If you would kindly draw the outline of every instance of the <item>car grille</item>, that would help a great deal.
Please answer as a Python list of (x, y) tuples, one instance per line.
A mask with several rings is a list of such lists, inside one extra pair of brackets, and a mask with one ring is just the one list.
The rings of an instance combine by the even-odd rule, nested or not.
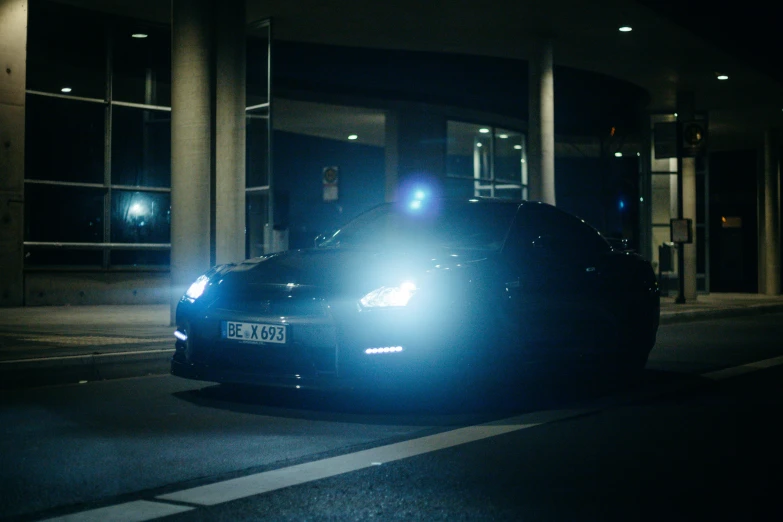
[(325, 300), (321, 297), (312, 293), (270, 291), (250, 285), (246, 288), (240, 289), (220, 297), (212, 304), (212, 308), (218, 308), (226, 310), (233, 310), (255, 314), (292, 317), (323, 317), (327, 315), (327, 306)]

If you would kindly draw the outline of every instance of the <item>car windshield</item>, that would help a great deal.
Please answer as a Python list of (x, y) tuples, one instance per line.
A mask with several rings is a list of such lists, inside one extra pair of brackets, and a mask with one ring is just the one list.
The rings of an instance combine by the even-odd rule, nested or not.
[(430, 206), (413, 209), (405, 205), (387, 204), (376, 207), (352, 220), (322, 243), (318, 247), (348, 246), (353, 247), (404, 249), (426, 247), (478, 250), (500, 250), (517, 209), (517, 205), (509, 203), (466, 202), (440, 201), (430, 202)]

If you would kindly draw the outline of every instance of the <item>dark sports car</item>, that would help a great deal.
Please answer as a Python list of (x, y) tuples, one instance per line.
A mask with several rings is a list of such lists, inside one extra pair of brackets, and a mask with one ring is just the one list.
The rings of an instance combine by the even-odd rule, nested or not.
[(176, 315), (176, 350), (170, 371), (177, 376), (222, 383), (328, 387), (370, 384), (384, 376), (444, 374), (452, 370), (521, 372), (528, 364), (611, 364), (629, 372), (642, 369), (654, 344), (659, 321), (659, 290), (651, 265), (634, 252), (613, 248), (601, 234), (582, 220), (546, 204), (492, 199), (428, 200), (422, 196), (409, 201), (375, 207), (319, 241), (314, 248), (289, 251), (212, 268), (192, 285), (179, 303)]

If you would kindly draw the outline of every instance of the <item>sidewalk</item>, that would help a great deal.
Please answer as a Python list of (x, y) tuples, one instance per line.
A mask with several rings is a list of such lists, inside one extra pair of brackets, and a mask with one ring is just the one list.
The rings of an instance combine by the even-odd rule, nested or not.
[(774, 312), (783, 312), (783, 296), (769, 296), (757, 294), (733, 293), (713, 293), (705, 295), (698, 295), (696, 301), (690, 301), (683, 304), (675, 304), (675, 297), (661, 297), (661, 324), (665, 324), (726, 317), (735, 317)]
[[(0, 309), (0, 376), (3, 382), (0, 387), (8, 387), (30, 379), (43, 369), (55, 369), (73, 382), (108, 378), (110, 371), (115, 376), (128, 376), (167, 372), (174, 345), (173, 328), (169, 324), (169, 305), (107, 305), (98, 306), (25, 307)], [(699, 295), (695, 301), (677, 305), (672, 297), (661, 297), (661, 324), (762, 314), (783, 311), (783, 296), (773, 297), (755, 294), (714, 293), (709, 295)]]

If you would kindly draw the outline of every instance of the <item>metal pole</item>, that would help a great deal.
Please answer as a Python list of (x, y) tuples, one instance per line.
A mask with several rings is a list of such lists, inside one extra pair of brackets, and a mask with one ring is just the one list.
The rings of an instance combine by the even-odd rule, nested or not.
[[(677, 219), (683, 219), (684, 210), (683, 195), (683, 167), (682, 134), (682, 127), (679, 121), (677, 123)], [(677, 262), (678, 268), (678, 294), (674, 303), (683, 304), (686, 302), (685, 295), (685, 274), (684, 243), (680, 242), (677, 245), (678, 258)]]

